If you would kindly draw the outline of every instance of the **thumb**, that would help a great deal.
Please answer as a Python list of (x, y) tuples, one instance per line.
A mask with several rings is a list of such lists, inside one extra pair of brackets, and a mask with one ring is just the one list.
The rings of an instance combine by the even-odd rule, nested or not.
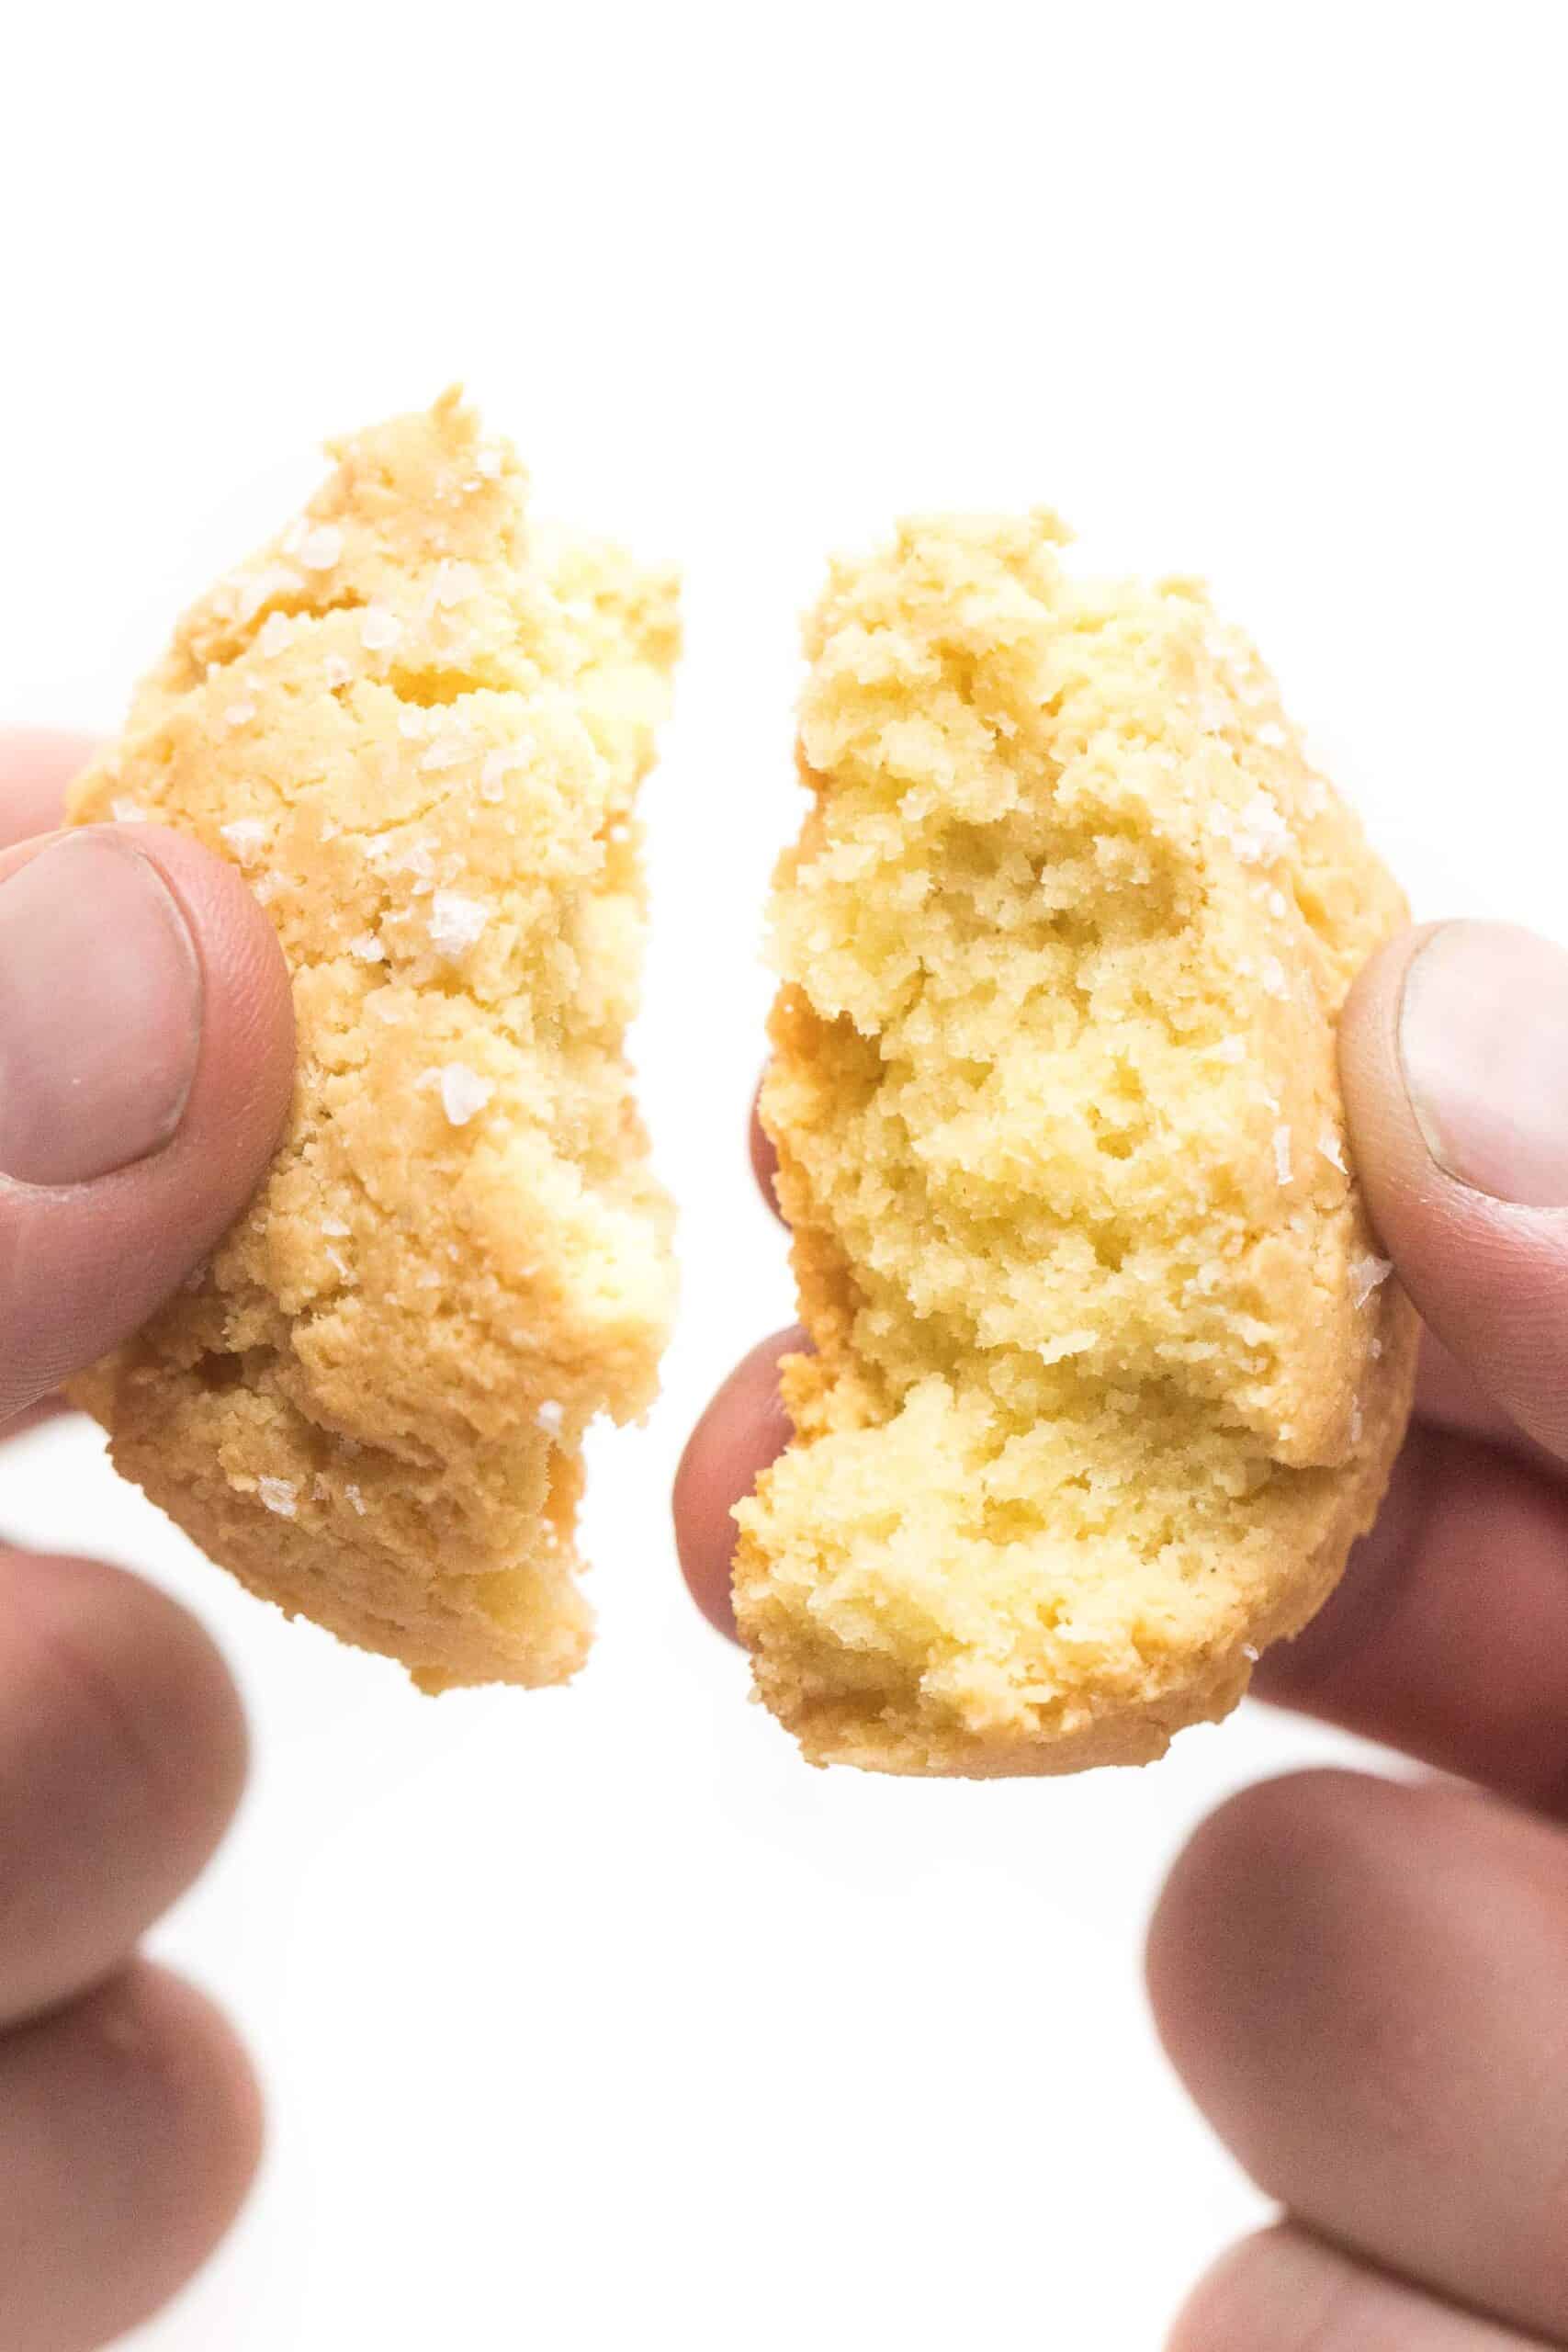
[(1353, 1145), (1371, 1214), (1409, 1293), (1427, 1323), (1526, 1430), (1561, 1457), (1568, 1457), (1568, 952), (1514, 926), (1458, 921), (1408, 933), (1384, 950), (1356, 983), (1341, 1024), (1341, 1065)]
[(0, 855), (0, 1421), (21, 1409), (130, 1333), (211, 1250), (260, 1179), (286, 1117), (291, 1080), (292, 1024), (288, 977), (270, 925), (232, 870), (185, 839), (140, 826), (92, 829), (26, 842)]

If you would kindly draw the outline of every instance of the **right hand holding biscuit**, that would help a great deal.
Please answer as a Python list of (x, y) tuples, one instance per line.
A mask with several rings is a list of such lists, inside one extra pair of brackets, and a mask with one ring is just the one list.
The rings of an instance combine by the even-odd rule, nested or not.
[[(253, 2078), (229, 2027), (193, 1989), (135, 1956), (136, 1941), (203, 1866), (231, 1815), (243, 1779), (245, 1738), (238, 1698), (213, 1645), (182, 1609), (122, 1572), (96, 1563), (0, 1549), (0, 2344), (37, 2352), (87, 2352), (150, 2313), (202, 2259), (232, 2216), (255, 2164), (259, 2117)], [(62, 1381), (130, 1333), (194, 1268), (232, 1219), (265, 1169), (288, 1101), (293, 1043), (287, 978), (267, 922), (229, 867), (174, 836), (119, 826), (56, 839), (62, 791), (86, 747), (61, 738), (0, 738), (0, 1422), (31, 1412)]]
[[(1233, 1800), (1202, 1827), (1177, 1866), (1154, 1920), (1148, 1967), (1156, 2016), (1172, 2059), (1212, 2123), (1288, 2218), (1236, 2250), (1200, 2289), (1170, 2339), (1174, 2352), (1363, 2352), (1375, 2342), (1419, 2352), (1496, 2352), (1568, 2337), (1562, 2185), (1568, 2165), (1568, 955), (1506, 926), (1454, 923), (1396, 940), (1360, 979), (1341, 1026), (1341, 1057), (1356, 1159), (1375, 1224), (1430, 1332), (1416, 1416), (1382, 1516), (1335, 1597), (1298, 1640), (1265, 1654), (1254, 1686), (1266, 1698), (1348, 1727), (1477, 1784), (1406, 1783), (1326, 1770), (1276, 1779)], [(729, 1509), (786, 1441), (774, 1367), (800, 1338), (789, 1332), (757, 1348), (718, 1393), (688, 1444), (674, 1498), (682, 1563), (699, 1606), (728, 1631)]]

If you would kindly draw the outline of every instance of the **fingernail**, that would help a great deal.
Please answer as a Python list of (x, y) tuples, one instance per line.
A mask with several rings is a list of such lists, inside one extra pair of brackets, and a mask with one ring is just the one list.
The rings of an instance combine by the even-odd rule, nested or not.
[(1427, 1147), (1439, 1166), (1457, 1181), (1505, 1202), (1534, 1206), (1568, 1206), (1568, 952), (1525, 931), (1500, 924), (1458, 922), (1440, 926), (1416, 953), (1406, 972), (1399, 1025), (1399, 1048), (1407, 1096)]
[(150, 1155), (173, 1137), (195, 1078), (201, 1030), (202, 981), (196, 947), (175, 898), (150, 859), (118, 836), (86, 832), (51, 844), (0, 885), (0, 1170), (19, 1182), (48, 1186), (85, 1182)]

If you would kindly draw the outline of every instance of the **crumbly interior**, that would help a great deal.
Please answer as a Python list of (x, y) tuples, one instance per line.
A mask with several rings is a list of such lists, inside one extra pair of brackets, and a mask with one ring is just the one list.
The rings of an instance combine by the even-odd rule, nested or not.
[(1349, 1164), (1336, 1067), (1335, 1018), (1359, 966), (1405, 918), (1401, 894), (1307, 757), (1266, 670), (1192, 582), (1093, 583), (1063, 570), (1054, 517), (914, 521), (872, 560), (838, 566), (809, 628), (799, 757), (815, 805), (776, 884), (774, 1057), (762, 1097), (813, 1352), (785, 1369), (795, 1439), (740, 1510), (736, 1603), (761, 1694), (814, 1758), (908, 1772), (1048, 1771), (1157, 1755), (1175, 1728), (1233, 1706), (1261, 1645), (1299, 1626), (1325, 1596), (1380, 1495), (1408, 1411), (1415, 1319), (1374, 1249)]
[(633, 1419), (650, 1403), (672, 1308), (671, 1208), (650, 1172), (622, 1042), (637, 989), (645, 910), (634, 797), (650, 763), (678, 644), (674, 582), (594, 541), (533, 534), (516, 457), (451, 392), (433, 408), (334, 444), (336, 468), (298, 522), (189, 611), (135, 703), (124, 738), (77, 790), (74, 821), (148, 820), (187, 831), (240, 865), (274, 923), (293, 978), (299, 1063), (291, 1122), (266, 1182), (200, 1279), (81, 1385), (82, 1397), (109, 1428), (117, 1464), (254, 1590), (408, 1665), (420, 1684), (559, 1681), (581, 1663), (591, 1630), (573, 1540), (583, 1429), (597, 1412)]

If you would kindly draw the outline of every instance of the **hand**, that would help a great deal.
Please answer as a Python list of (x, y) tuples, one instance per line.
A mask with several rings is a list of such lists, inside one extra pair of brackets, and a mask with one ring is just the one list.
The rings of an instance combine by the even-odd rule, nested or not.
[[(136, 1940), (201, 1869), (231, 1817), (243, 1780), (245, 1740), (238, 1697), (216, 1650), (183, 1610), (118, 1569), (0, 1548), (0, 2344), (37, 2352), (88, 2352), (152, 2312), (202, 2260), (236, 2211), (257, 2160), (259, 2104), (246, 2061), (224, 2020), (176, 1977), (135, 1957)], [(125, 825), (58, 837), (62, 788), (85, 749), (66, 738), (0, 736), (0, 1419), (14, 1430), (69, 1375), (124, 1337), (198, 1263), (242, 1206), (265, 1167), (289, 1101), (292, 1038), (288, 980), (269, 926), (229, 867), (172, 834)]]
[[(1255, 1686), (1263, 1697), (1349, 1728), (1478, 1784), (1397, 1783), (1339, 1771), (1295, 1774), (1244, 1792), (1204, 1825), (1176, 1866), (1153, 1922), (1147, 1967), (1156, 2018), (1174, 2063), (1217, 2132), (1289, 2218), (1236, 2250), (1199, 2289), (1169, 2343), (1181, 2352), (1495, 2352), (1568, 2338), (1568, 954), (1504, 926), (1453, 923), (1395, 942), (1358, 984), (1342, 1026), (1341, 1057), (1353, 1139), (1373, 1219), (1430, 1331), (1416, 1417), (1382, 1514), (1329, 1605), (1298, 1640), (1265, 1656)], [(677, 1531), (689, 1583), (707, 1615), (728, 1628), (729, 1508), (784, 1442), (773, 1367), (796, 1334), (757, 1349), (716, 1396), (691, 1440), (676, 1485)]]

